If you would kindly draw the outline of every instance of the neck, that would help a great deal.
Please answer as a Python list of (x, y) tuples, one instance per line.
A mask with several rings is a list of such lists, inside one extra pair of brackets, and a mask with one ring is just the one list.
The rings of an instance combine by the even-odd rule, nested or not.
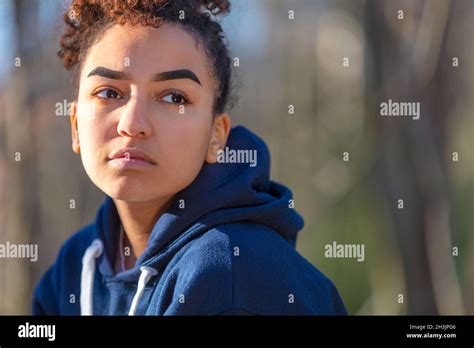
[(130, 246), (132, 252), (133, 260), (128, 260), (130, 257), (126, 258), (127, 261), (134, 262), (141, 255), (147, 246), (148, 240), (154, 225), (159, 218), (166, 210), (172, 198), (169, 198), (143, 202), (130, 202), (113, 199), (125, 232), (124, 246)]

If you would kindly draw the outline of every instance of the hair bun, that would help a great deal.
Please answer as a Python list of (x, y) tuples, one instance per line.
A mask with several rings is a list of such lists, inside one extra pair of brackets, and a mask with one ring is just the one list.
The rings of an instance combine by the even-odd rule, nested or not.
[(228, 0), (200, 0), (202, 6), (203, 6), (208, 10), (214, 15), (225, 14), (229, 12), (230, 12), (230, 1)]

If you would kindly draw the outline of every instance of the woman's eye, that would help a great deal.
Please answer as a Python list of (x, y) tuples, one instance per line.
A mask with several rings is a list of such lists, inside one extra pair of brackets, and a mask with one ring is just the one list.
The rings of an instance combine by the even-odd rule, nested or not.
[(161, 100), (168, 103), (177, 104), (185, 104), (188, 102), (186, 98), (181, 94), (180, 93), (172, 92), (174, 93), (170, 93), (165, 96), (161, 98)]
[(123, 98), (119, 93), (114, 90), (110, 89), (105, 89), (100, 91), (95, 94), (96, 96), (102, 99), (123, 99)]

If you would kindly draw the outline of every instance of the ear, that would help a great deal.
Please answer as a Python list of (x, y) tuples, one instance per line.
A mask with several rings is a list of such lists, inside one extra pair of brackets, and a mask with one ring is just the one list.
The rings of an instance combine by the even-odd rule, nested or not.
[(75, 153), (79, 154), (80, 152), (80, 146), (78, 130), (77, 121), (77, 102), (75, 101), (71, 103), (70, 114), (71, 130), (72, 144), (72, 148)]
[(216, 163), (218, 156), (218, 151), (223, 149), (227, 141), (231, 126), (231, 120), (230, 115), (226, 113), (222, 113), (214, 119), (212, 132), (205, 160), (208, 163)]

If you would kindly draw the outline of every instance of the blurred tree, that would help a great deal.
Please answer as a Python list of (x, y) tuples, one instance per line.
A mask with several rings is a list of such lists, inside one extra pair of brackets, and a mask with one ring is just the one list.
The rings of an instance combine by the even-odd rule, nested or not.
[[(378, 115), (380, 102), (389, 100), (421, 103), (421, 118), (416, 121), (409, 119), (396, 119), (377, 117), (379, 146), (383, 152), (383, 159), (378, 169), (379, 182), (391, 214), (400, 249), (402, 255), (407, 288), (408, 314), (463, 314), (463, 306), (459, 282), (453, 260), (450, 225), (450, 202), (446, 174), (447, 170), (445, 158), (447, 110), (453, 101), (446, 102), (446, 83), (452, 75), (446, 65), (445, 41), (452, 2), (440, 1), (418, 1), (398, 3), (386, 1), (369, 1), (367, 8), (367, 38), (374, 59), (367, 61), (368, 101), (372, 115)], [(397, 203), (400, 198), (404, 200), (404, 208), (400, 210)]]
[[(2, 240), (12, 243), (25, 244), (35, 243), (34, 234), (40, 233), (39, 212), (40, 203), (37, 192), (36, 135), (36, 126), (32, 108), (33, 107), (34, 91), (41, 91), (40, 85), (35, 81), (42, 64), (36, 60), (36, 52), (39, 48), (39, 43), (37, 39), (37, 11), (38, 1), (16, 0), (13, 3), (14, 32), (16, 36), (16, 48), (15, 61), (11, 63), (13, 71), (5, 85), (4, 98), (5, 153), (8, 174), (5, 179), (5, 221), (2, 233)], [(29, 259), (8, 258), (3, 260), (0, 264), (0, 312), (7, 314), (28, 314), (30, 310), (31, 295), (31, 286), (30, 279), (31, 263)]]

